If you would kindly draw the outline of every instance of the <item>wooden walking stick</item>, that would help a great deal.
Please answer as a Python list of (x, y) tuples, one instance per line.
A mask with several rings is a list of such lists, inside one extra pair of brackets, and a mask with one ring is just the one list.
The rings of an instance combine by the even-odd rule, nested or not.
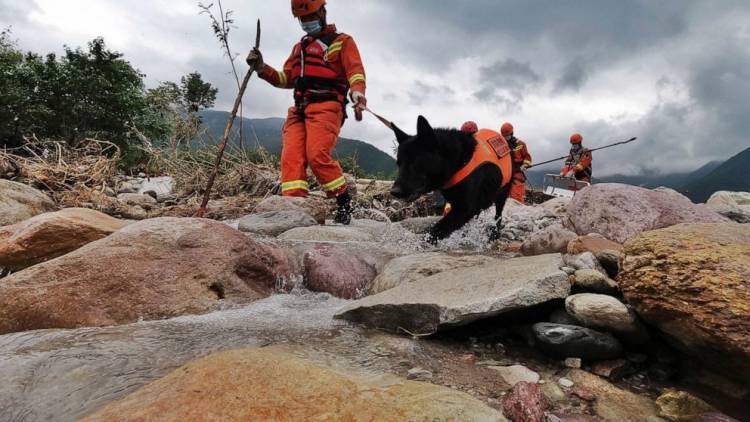
[[(251, 67), (246, 74), (242, 83), (238, 94), (236, 98), (226, 126), (223, 133), (213, 170), (209, 177), (203, 199), (201, 205), (194, 216), (200, 218), (204, 217), (207, 207), (209, 201), (210, 193), (218, 173), (225, 149), (236, 117), (246, 89), (254, 71), (254, 67)], [(261, 29), (260, 21), (258, 18), (257, 25), (255, 48), (259, 48), (260, 43)]]

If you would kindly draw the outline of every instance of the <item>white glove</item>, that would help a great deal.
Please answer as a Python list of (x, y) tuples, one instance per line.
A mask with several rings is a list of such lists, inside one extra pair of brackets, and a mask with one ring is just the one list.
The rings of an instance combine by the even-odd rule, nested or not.
[(365, 96), (362, 92), (358, 91), (352, 91), (350, 95), (352, 101), (354, 105), (355, 117), (357, 121), (362, 121), (362, 114), (367, 105), (367, 101)]

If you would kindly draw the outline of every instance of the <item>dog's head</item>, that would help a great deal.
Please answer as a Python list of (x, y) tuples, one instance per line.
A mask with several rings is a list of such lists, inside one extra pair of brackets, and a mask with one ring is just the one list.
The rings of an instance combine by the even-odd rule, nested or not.
[(398, 143), (397, 159), (398, 175), (391, 190), (393, 196), (410, 202), (429, 192), (438, 188), (443, 181), (445, 170), (443, 165), (445, 161), (435, 132), (427, 120), (423, 116), (419, 116), (417, 123), (417, 134), (413, 136), (407, 134), (394, 125), (392, 127)]

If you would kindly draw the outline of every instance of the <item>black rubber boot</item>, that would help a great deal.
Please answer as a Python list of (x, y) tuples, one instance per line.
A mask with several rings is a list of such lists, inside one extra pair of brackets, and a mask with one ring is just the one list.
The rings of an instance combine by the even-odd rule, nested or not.
[(351, 197), (348, 192), (343, 194), (336, 197), (338, 207), (334, 219), (334, 223), (344, 225), (349, 225), (351, 222), (353, 209)]

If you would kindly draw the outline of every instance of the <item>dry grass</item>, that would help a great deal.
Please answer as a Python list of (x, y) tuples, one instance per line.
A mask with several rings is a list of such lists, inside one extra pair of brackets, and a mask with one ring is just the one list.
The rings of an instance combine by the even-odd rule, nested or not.
[(13, 150), (0, 150), (0, 161), (5, 169), (14, 169), (11, 179), (36, 187), (47, 192), (58, 204), (64, 207), (84, 206), (112, 213), (116, 211), (118, 205), (116, 200), (107, 194), (112, 192), (114, 180), (118, 173), (117, 165), (120, 159), (120, 150), (116, 145), (109, 142), (92, 139), (87, 139), (81, 142), (74, 148), (64, 142), (54, 141), (42, 141), (31, 137), (23, 147)]

